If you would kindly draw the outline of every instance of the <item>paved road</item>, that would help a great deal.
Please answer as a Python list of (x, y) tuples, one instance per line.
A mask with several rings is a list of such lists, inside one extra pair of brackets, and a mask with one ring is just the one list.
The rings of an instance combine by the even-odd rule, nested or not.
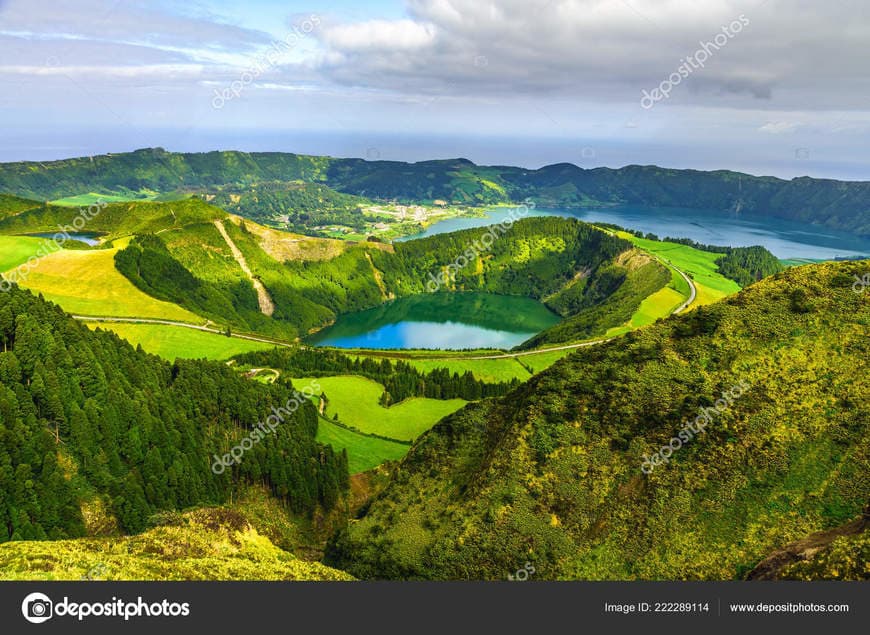
[(695, 300), (697, 296), (697, 290), (694, 283), (689, 276), (671, 264), (661, 260), (659, 261), (671, 268), (683, 277), (689, 286), (690, 290), (690, 296), (685, 302), (672, 312), (674, 315), (682, 312), (690, 306)]

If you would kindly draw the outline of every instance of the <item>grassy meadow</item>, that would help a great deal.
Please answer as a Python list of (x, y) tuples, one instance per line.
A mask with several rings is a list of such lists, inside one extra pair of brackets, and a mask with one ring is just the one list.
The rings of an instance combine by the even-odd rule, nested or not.
[[(357, 376), (318, 377), (318, 382), (329, 400), (324, 415), (331, 420), (337, 414), (339, 422), (365, 433), (374, 434), (402, 441), (412, 441), (432, 427), (437, 421), (463, 407), (467, 402), (461, 399), (441, 400), (422, 398), (411, 398), (387, 408), (380, 405), (379, 400), (384, 390), (382, 384)], [(307, 383), (310, 379), (293, 379), (295, 385)]]
[(135, 346), (140, 345), (145, 351), (159, 356), (169, 361), (173, 361), (178, 358), (195, 359), (225, 360), (236, 355), (247, 352), (270, 349), (274, 345), (220, 335), (177, 326), (149, 324), (114, 323), (97, 323), (91, 322), (87, 324), (92, 328), (99, 328), (112, 331)]
[(529, 378), (531, 374), (516, 358), (511, 358), (484, 360), (443, 359), (410, 358), (403, 360), (422, 372), (430, 372), (436, 369), (445, 368), (454, 373), (463, 374), (469, 371), (479, 380), (490, 383), (508, 382), (515, 378), (523, 381)]
[(318, 424), (317, 441), (331, 446), (336, 450), (346, 449), (348, 456), (348, 469), (350, 474), (356, 474), (370, 470), (385, 462), (401, 459), (410, 449), (409, 445), (369, 436), (355, 432), (320, 417)]
[(40, 238), (20, 236), (0, 236), (0, 272), (7, 272), (24, 263), (32, 256), (36, 253), (45, 240)]
[(541, 351), (514, 357), (504, 357), (492, 359), (468, 359), (474, 357), (493, 355), (502, 355), (504, 351), (476, 351), (451, 353), (450, 357), (443, 357), (444, 351), (433, 350), (390, 353), (385, 355), (367, 354), (355, 354), (354, 357), (369, 357), (377, 360), (385, 358), (398, 359), (408, 363), (424, 373), (437, 369), (444, 368), (461, 375), (469, 371), (479, 380), (489, 383), (509, 382), (514, 378), (524, 382), (532, 375), (542, 371), (573, 351), (569, 349), (549, 351), (545, 349)]
[(101, 201), (107, 203), (138, 201), (145, 199), (152, 198), (154, 194), (137, 197), (118, 194), (103, 194), (92, 192), (89, 193), (66, 197), (49, 202), (55, 205), (73, 207), (86, 207)]
[(698, 296), (694, 304), (699, 305), (709, 304), (740, 290), (740, 286), (736, 282), (725, 277), (718, 272), (717, 260), (721, 258), (722, 254), (707, 252), (689, 246), (676, 243), (650, 240), (637, 237), (626, 232), (617, 232), (617, 236), (629, 240), (637, 246), (661, 258), (665, 263), (670, 264), (684, 272), (692, 278), (697, 288)]
[(118, 249), (101, 249), (97, 250), (62, 250), (42, 258), (39, 263), (22, 282), (21, 286), (43, 295), (47, 300), (57, 303), (67, 312), (94, 316), (135, 317), (173, 320), (194, 323), (204, 323), (203, 319), (173, 304), (152, 298), (138, 289), (114, 267), (114, 255)]

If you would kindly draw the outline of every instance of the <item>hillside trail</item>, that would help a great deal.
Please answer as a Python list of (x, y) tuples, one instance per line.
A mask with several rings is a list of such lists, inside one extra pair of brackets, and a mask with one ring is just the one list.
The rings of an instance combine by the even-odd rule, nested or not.
[(243, 254), (238, 248), (227, 232), (225, 227), (220, 219), (213, 220), (215, 226), (230, 249), (233, 256), (242, 270), (253, 284), (258, 296), (258, 301), (261, 313), (267, 316), (272, 316), (274, 312), (275, 308), (274, 304), (265, 287), (260, 280), (256, 277), (250, 269)]

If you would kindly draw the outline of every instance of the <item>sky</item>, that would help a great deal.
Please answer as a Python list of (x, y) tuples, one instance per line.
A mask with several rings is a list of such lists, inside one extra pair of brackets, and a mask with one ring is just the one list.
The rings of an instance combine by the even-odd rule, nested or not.
[(865, 48), (870, 40), (870, 5), (864, 0), (397, 0), (315, 2), (308, 0), (0, 0), (0, 161), (44, 160), (160, 146), (172, 151), (265, 150), (410, 161), (461, 156), (479, 163), (536, 167), (565, 161), (588, 167), (651, 164), (680, 168), (727, 169), (791, 178), (804, 175), (870, 181), (870, 79)]

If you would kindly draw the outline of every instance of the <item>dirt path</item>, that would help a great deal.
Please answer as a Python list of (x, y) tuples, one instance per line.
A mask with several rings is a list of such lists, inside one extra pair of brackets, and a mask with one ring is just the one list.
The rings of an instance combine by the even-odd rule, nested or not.
[(256, 277), (250, 269), (243, 254), (235, 244), (227, 232), (221, 220), (215, 220), (214, 225), (222, 236), (240, 267), (252, 283), (257, 293), (260, 310), (264, 315), (272, 316), (275, 309), (274, 304), (262, 282)]

